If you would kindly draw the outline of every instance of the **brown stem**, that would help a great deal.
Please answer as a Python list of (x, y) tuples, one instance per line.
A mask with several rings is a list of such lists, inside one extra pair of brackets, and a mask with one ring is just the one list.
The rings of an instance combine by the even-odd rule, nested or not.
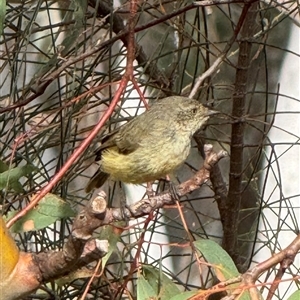
[(237, 265), (239, 256), (237, 246), (239, 215), (241, 205), (242, 193), (242, 179), (244, 164), (243, 165), (245, 124), (243, 119), (245, 111), (245, 103), (247, 88), (247, 79), (251, 60), (250, 56), (252, 44), (250, 40), (253, 36), (255, 31), (256, 19), (258, 11), (258, 6), (257, 2), (252, 4), (246, 4), (243, 9), (247, 11), (242, 29), (240, 34), (242, 42), (240, 43), (235, 85), (235, 90), (233, 95), (232, 116), (238, 121), (232, 125), (231, 139), (231, 152), (229, 182), (229, 187), (228, 196), (224, 218), (222, 218), (224, 222), (223, 225), (224, 234), (223, 239), (223, 247), (231, 256)]
[[(94, 250), (90, 248), (96, 248), (91, 243), (89, 247), (88, 257), (82, 257), (82, 253), (86, 243), (90, 240), (95, 229), (105, 225), (111, 224), (117, 221), (124, 221), (124, 218), (136, 218), (147, 215), (151, 220), (153, 211), (166, 205), (174, 204), (176, 200), (172, 199), (171, 192), (164, 192), (158, 195), (145, 200), (141, 200), (127, 208), (107, 208), (106, 196), (104, 192), (100, 192), (97, 197), (91, 200), (81, 212), (75, 217), (72, 227), (72, 232), (62, 251), (55, 251), (37, 254), (35, 258), (40, 270), (42, 280), (47, 281), (65, 274), (74, 269), (74, 266), (81, 266), (93, 256)], [(177, 187), (179, 196), (181, 197), (190, 192), (198, 188), (209, 179), (209, 174), (214, 165), (227, 154), (223, 151), (217, 153), (213, 152), (212, 145), (205, 145), (206, 156), (203, 167), (190, 179)], [(103, 252), (99, 254), (99, 250), (96, 249), (100, 257), (104, 255)], [(138, 266), (135, 264), (134, 269)]]
[[(259, 264), (242, 275), (245, 283), (250, 286), (254, 286), (253, 293), (254, 293), (256, 289), (254, 285), (257, 280), (262, 273), (267, 271), (271, 268), (280, 263), (281, 268), (278, 272), (275, 279), (272, 284), (267, 299), (273, 299), (272, 297), (281, 280), (281, 278), (284, 272), (293, 262), (300, 249), (300, 235), (298, 235), (291, 244), (281, 251), (277, 253), (272, 255), (270, 258)], [(251, 288), (249, 291), (251, 292)], [(256, 298), (259, 299), (261, 298)]]

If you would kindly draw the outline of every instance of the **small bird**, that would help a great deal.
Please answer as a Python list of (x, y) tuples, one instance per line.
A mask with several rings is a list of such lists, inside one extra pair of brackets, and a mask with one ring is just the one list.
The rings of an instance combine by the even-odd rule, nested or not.
[(173, 171), (186, 160), (191, 148), (191, 140), (194, 133), (204, 125), (211, 115), (219, 112), (208, 109), (197, 101), (189, 98), (178, 96), (172, 96), (157, 101), (146, 111), (109, 134), (102, 139), (100, 147), (95, 151), (96, 157), (96, 161), (100, 161), (100, 166), (98, 170), (90, 180), (85, 189), (87, 193), (102, 186), (110, 175), (114, 180), (119, 180), (126, 183), (140, 184), (161, 178)]

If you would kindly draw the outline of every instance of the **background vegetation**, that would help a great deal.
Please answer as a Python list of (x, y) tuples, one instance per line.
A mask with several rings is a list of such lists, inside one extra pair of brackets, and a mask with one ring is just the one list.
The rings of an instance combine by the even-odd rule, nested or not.
[[(255, 264), (264, 262), (299, 238), (299, 192), (295, 187), (300, 176), (290, 170), (299, 163), (299, 98), (281, 82), (283, 75), (289, 77), (292, 66), (283, 69), (283, 62), (288, 53), (299, 65), (299, 54), (290, 49), (289, 38), (292, 31), (299, 27), (299, 8), (297, 2), (229, 1), (119, 1), (37, 1), (8, 1), (2, 20), (0, 84), (0, 173), (18, 167), (28, 168), (11, 183), (7, 178), (0, 195), (3, 215), (22, 210), (39, 190), (44, 187), (69, 203), (75, 211), (79, 211), (93, 195), (84, 193), (85, 184), (97, 168), (93, 153), (101, 137), (143, 110), (144, 106), (141, 96), (150, 102), (171, 95), (182, 95), (194, 98), (222, 112), (222, 116), (211, 120), (209, 125), (195, 136), (191, 155), (186, 163), (176, 172), (176, 181), (181, 182), (191, 177), (203, 164), (203, 144), (213, 144), (215, 151), (226, 150), (230, 155), (215, 165), (205, 186), (181, 199), (181, 206), (157, 210), (144, 221), (131, 222), (130, 230), (123, 221), (122, 230), (103, 233), (112, 245), (116, 244), (114, 252), (99, 275), (90, 282), (93, 266), (70, 280), (45, 282), (37, 293), (27, 299), (78, 299), (87, 291), (86, 299), (137, 299), (137, 277), (141, 278), (136, 264), (150, 264), (176, 283), (180, 291), (205, 289), (217, 283), (215, 273), (198, 263), (191, 243), (195, 240), (208, 239), (219, 243), (232, 259), (240, 273), (244, 273)], [(257, 288), (268, 299), (286, 299), (299, 285), (299, 263), (294, 263), (294, 255), (287, 265), (284, 256), (282, 260), (263, 265), (257, 282), (268, 283)], [(33, 252), (62, 249), (71, 230), (72, 218), (64, 218), (38, 230), (20, 232), (14, 237), (22, 251)], [(108, 181), (105, 186), (109, 206), (123, 207), (126, 197), (127, 205), (144, 197), (146, 192), (122, 186), (118, 182)], [(277, 288), (285, 273), (288, 282), (283, 289)], [(209, 297), (220, 299), (224, 296), (221, 288)], [(158, 195), (165, 187), (162, 182), (154, 187)], [(150, 271), (144, 270), (143, 276), (149, 281)], [(284, 121), (276, 126), (276, 118)], [(97, 134), (96, 138), (85, 139)], [(288, 162), (281, 160), (288, 156)]]

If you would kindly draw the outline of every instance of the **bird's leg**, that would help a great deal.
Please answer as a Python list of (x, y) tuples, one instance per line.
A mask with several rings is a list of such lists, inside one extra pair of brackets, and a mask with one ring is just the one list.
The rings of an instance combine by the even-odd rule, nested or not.
[(152, 183), (154, 182), (147, 182), (146, 191), (146, 195), (147, 193), (148, 198), (154, 197), (155, 195), (155, 193), (152, 187)]
[[(150, 198), (155, 196), (155, 193), (152, 187), (152, 183), (154, 182), (147, 182), (146, 190), (146, 194), (148, 197), (148, 199), (143, 199), (143, 203), (150, 204), (149, 198), (150, 200)], [(127, 208), (128, 210), (133, 217), (136, 213), (136, 208), (134, 208), (140, 204), (137, 203), (132, 205), (128, 205), (126, 202), (125, 206), (126, 210)]]
[(169, 175), (166, 175), (166, 181), (168, 181), (169, 185), (169, 189), (171, 196), (175, 201), (179, 201), (179, 198), (178, 191), (175, 184), (172, 182)]
[(126, 194), (123, 185), (123, 189), (122, 187), (122, 183), (120, 182), (119, 181), (120, 187), (120, 206), (121, 213), (123, 218), (126, 223), (127, 226), (130, 219), (125, 212), (125, 209), (128, 209), (133, 216), (132, 210), (131, 212), (130, 207), (127, 203), (126, 198)]

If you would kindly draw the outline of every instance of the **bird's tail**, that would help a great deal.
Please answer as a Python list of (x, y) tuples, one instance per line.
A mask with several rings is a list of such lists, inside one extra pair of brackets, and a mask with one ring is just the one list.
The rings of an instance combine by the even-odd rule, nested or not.
[(98, 170), (89, 181), (85, 189), (86, 193), (88, 193), (92, 191), (92, 190), (96, 188), (100, 188), (105, 182), (108, 179), (109, 175), (109, 174), (104, 172), (99, 168)]

